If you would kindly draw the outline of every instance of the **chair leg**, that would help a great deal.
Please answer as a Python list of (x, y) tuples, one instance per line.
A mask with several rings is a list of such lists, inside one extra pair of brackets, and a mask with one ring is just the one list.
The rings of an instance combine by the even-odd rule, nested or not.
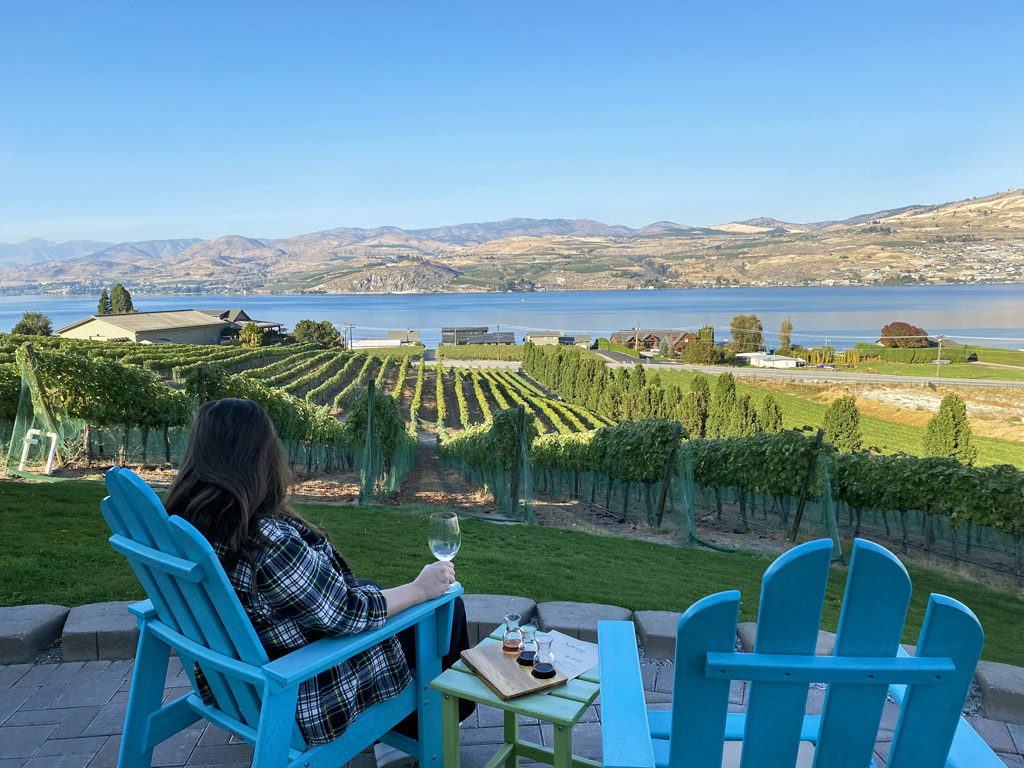
[(252, 768), (277, 768), (287, 765), (290, 745), (290, 736), (295, 726), (295, 715), (299, 688), (295, 686), (279, 691), (268, 682), (264, 689), (263, 705), (260, 716), (258, 732), (252, 764)]
[(169, 659), (170, 647), (150, 634), (144, 622), (142, 627), (133, 672), (126, 715), (117, 766), (121, 768), (151, 768), (153, 745), (146, 743), (150, 716), (160, 709), (162, 700)]

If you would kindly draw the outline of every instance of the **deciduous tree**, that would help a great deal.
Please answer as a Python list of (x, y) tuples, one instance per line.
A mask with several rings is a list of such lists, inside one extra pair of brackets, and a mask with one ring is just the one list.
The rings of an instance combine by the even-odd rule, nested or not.
[(781, 354), (788, 354), (791, 346), (791, 337), (793, 326), (791, 320), (788, 316), (781, 324), (778, 340)]
[(885, 325), (881, 330), (881, 344), (887, 347), (912, 348), (919, 348), (928, 346), (927, 333), (924, 329), (905, 322), (897, 321)]
[(48, 336), (52, 335), (52, 325), (49, 317), (41, 312), (33, 311), (24, 311), (21, 320), (11, 329), (13, 334), (31, 335)]
[(732, 339), (730, 347), (734, 353), (749, 352), (755, 352), (761, 350), (764, 345), (762, 324), (755, 314), (749, 315), (738, 315), (733, 318), (730, 325)]
[(249, 322), (244, 326), (239, 335), (240, 340), (243, 346), (251, 347), (263, 345), (264, 335), (261, 329), (253, 322)]

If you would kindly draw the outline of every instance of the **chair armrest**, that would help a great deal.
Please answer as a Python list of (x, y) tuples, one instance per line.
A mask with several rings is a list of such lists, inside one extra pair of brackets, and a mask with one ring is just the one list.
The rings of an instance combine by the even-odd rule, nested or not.
[(363, 631), (351, 636), (321, 639), (294, 651), (263, 666), (263, 670), (269, 679), (285, 687), (296, 685), (364, 651), (401, 631), (428, 618), (453, 600), (464, 591), (460, 588), (446, 593), (440, 597), (411, 607), (391, 617), (379, 629)]
[(603, 621), (598, 621), (598, 638), (601, 680), (603, 761), (605, 768), (654, 768), (655, 764), (633, 623), (628, 621)]
[(132, 604), (127, 607), (128, 612), (134, 615), (139, 619), (148, 621), (154, 619), (157, 615), (156, 610), (151, 600), (147, 599)]

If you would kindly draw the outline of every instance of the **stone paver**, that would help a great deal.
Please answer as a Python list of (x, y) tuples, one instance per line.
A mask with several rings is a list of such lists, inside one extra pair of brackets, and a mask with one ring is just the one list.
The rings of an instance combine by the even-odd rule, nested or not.
[(32, 662), (35, 658), (61, 635), (61, 631), (70, 610), (66, 607), (57, 605), (26, 605), (11, 607), (0, 607), (0, 664), (11, 665)]
[(990, 718), (1024, 726), (1024, 668), (995, 662), (980, 661), (975, 672), (975, 679), (981, 691), (985, 705), (986, 714)]
[(668, 611), (636, 611), (633, 617), (638, 638), (646, 656), (652, 659), (673, 659), (675, 652), (675, 642), (677, 625), (682, 614)]
[(633, 613), (627, 609), (616, 606), (601, 604), (554, 601), (538, 604), (537, 611), (540, 629), (544, 631), (555, 631), (590, 642), (597, 643), (597, 621), (602, 620), (614, 620), (629, 621)]
[(475, 645), (490, 635), (496, 627), (503, 624), (505, 615), (513, 613), (520, 615), (523, 624), (536, 620), (537, 604), (531, 599), (511, 596), (497, 595), (466, 594), (463, 598), (466, 610), (468, 635), (470, 644)]
[(139, 636), (136, 617), (127, 612), (127, 608), (133, 602), (108, 602), (75, 607), (71, 611), (64, 625), (62, 640), (65, 661), (89, 661), (107, 659), (128, 659), (134, 656)]

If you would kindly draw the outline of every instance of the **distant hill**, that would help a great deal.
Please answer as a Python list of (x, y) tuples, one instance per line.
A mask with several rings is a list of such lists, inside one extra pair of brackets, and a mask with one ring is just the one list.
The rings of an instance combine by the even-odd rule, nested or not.
[(511, 290), (584, 290), (735, 285), (886, 284), (932, 282), (1024, 281), (1024, 190), (944, 204), (904, 206), (837, 220), (798, 224), (767, 216), (702, 228), (663, 220), (637, 229), (585, 219), (512, 219), (420, 229), (343, 227), (274, 240), (233, 235), (208, 240), (180, 239), (115, 244), (77, 241), (60, 244), (42, 240), (0, 246), (0, 287), (4, 292), (91, 289), (122, 279), (128, 287), (155, 291), (229, 293), (247, 291), (368, 293)]
[(62, 244), (37, 238), (34, 238), (18, 244), (0, 243), (0, 268), (15, 265), (32, 265), (81, 257), (100, 251), (114, 244), (87, 240), (69, 241)]

